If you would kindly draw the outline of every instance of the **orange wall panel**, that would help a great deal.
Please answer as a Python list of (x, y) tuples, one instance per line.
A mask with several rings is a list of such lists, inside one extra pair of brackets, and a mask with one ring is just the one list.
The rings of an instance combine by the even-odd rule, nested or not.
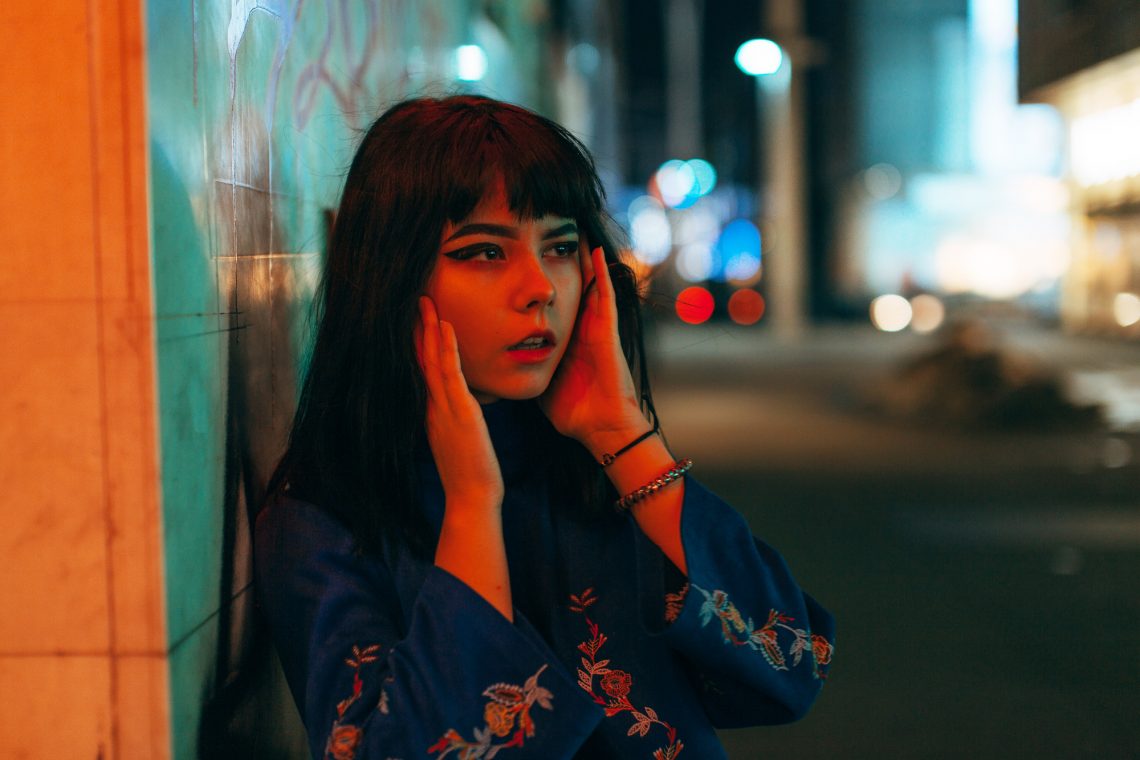
[(169, 660), (166, 644), (155, 399), (153, 307), (150, 280), (142, 4), (128, 0), (50, 0), (0, 4), (0, 225), (6, 244), (0, 267), (0, 475), (5, 483), (10, 528), (0, 539), (7, 561), (0, 572), (0, 605), (10, 613), (0, 618), (0, 689), (7, 718), (0, 720), (0, 756), (169, 758)]

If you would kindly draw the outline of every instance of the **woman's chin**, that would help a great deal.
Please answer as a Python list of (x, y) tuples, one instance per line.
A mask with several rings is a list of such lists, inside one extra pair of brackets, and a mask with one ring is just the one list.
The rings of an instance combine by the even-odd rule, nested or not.
[(472, 393), (481, 404), (488, 404), (500, 400), (522, 401), (537, 399), (549, 388), (549, 379), (541, 382), (537, 381), (506, 385), (478, 390), (471, 388)]

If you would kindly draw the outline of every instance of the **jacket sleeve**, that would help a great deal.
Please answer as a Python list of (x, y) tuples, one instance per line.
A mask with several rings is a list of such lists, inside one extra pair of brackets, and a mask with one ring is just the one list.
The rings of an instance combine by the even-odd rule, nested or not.
[(821, 689), (831, 660), (834, 643), (834, 621), (830, 614), (799, 587), (780, 554), (753, 536), (743, 516), (692, 478), (686, 476), (681, 529), (688, 571), (687, 580), (643, 534), (638, 534), (642, 570), (639, 583), (645, 622), (652, 632), (661, 634), (683, 658), (706, 712), (715, 726), (724, 728), (792, 722), (805, 715)]
[(391, 571), (380, 561), (360, 556), (347, 529), (320, 509), (302, 502), (288, 501), (268, 508), (258, 519), (255, 543), (255, 578), (259, 602), (266, 614), (286, 675), (307, 729), (312, 757), (339, 760), (399, 758), (489, 757), (510, 746), (512, 758), (570, 758), (601, 720), (601, 712), (587, 699), (539, 635), (518, 614), (513, 624), (460, 580), (441, 569), (430, 565), (406, 616)]

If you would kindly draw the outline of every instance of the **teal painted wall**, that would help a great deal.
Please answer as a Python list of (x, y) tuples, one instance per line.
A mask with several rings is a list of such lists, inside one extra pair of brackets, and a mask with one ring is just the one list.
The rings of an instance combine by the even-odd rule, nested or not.
[(161, 443), (161, 474), (174, 755), (181, 760), (197, 756), (205, 709), (206, 728), (228, 732), (232, 756), (287, 757), (298, 753), (300, 735), (279, 675), (265, 659), (266, 641), (251, 634), (247, 505), (256, 503), (281, 449), (293, 411), (307, 335), (309, 306), (319, 273), (327, 223), (359, 133), (385, 105), (412, 93), (454, 91), (452, 52), (457, 45), (478, 41), (489, 51), (490, 71), (478, 90), (541, 109), (545, 1), (475, 3), (468, 0), (327, 0), (146, 0), (151, 222)]

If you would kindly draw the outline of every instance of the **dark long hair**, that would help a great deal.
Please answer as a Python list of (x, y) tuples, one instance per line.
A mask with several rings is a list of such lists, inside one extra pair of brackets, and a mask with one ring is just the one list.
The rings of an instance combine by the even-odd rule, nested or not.
[[(351, 165), (330, 240), (324, 272), (315, 304), (318, 327), (288, 446), (268, 488), (271, 500), (286, 489), (334, 514), (350, 528), (364, 551), (377, 551), (392, 540), (425, 554), (431, 541), (416, 497), (414, 453), (425, 438), (426, 386), (415, 355), (413, 337), (418, 295), (423, 291), (436, 260), (445, 224), (464, 220), (498, 179), (503, 181), (511, 210), (524, 219), (553, 214), (575, 219), (590, 246), (603, 246), (617, 295), (621, 344), (639, 387), (642, 409), (656, 422), (645, 363), (637, 285), (632, 270), (620, 262), (602, 186), (588, 150), (560, 125), (520, 107), (478, 96), (409, 99), (387, 110), (367, 131)], [(606, 480), (584, 447), (563, 438), (562, 466), (552, 476), (598, 507), (607, 496)]]

